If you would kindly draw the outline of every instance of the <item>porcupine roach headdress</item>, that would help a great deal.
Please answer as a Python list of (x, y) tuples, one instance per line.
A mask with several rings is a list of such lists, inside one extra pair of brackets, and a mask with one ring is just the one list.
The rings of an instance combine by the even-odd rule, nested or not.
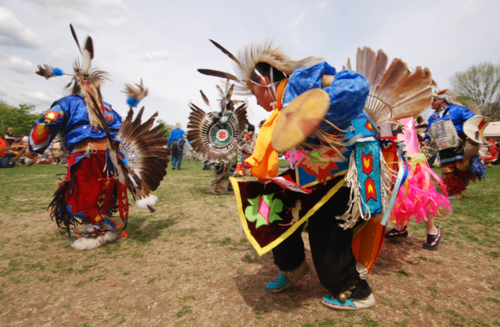
[(244, 48), (243, 51), (239, 52), (237, 57), (213, 40), (210, 40), (213, 44), (234, 61), (237, 76), (228, 73), (215, 70), (203, 69), (197, 70), (203, 74), (223, 78), (231, 79), (237, 82), (237, 90), (245, 94), (250, 94), (252, 84), (251, 77), (258, 63), (266, 63), (284, 73), (290, 75), (298, 68), (311, 66), (322, 61), (322, 59), (314, 57), (308, 57), (299, 61), (292, 60), (282, 52), (281, 48), (274, 46), (272, 41), (266, 41), (262, 43), (254, 43)]
[[(144, 87), (142, 81), (134, 86), (126, 84), (125, 92), (128, 97), (127, 102), (130, 108), (126, 118), (116, 136), (117, 140), (112, 139), (108, 126), (103, 114), (104, 107), (99, 87), (108, 79), (106, 72), (99, 70), (93, 70), (91, 61), (94, 56), (93, 42), (91, 36), (87, 37), (84, 48), (82, 49), (72, 25), (70, 25), (72, 34), (83, 58), (81, 67), (77, 59), (74, 64), (74, 77), (67, 87), (68, 89), (73, 83), (72, 94), (82, 95), (88, 110), (90, 125), (94, 128), (99, 129), (105, 132), (110, 150), (110, 158), (118, 170), (120, 182), (126, 185), (136, 201), (136, 206), (140, 208), (148, 207), (150, 211), (155, 211), (152, 207), (156, 202), (157, 197), (150, 193), (156, 190), (165, 175), (169, 160), (170, 151), (166, 149), (167, 141), (165, 137), (165, 132), (160, 132), (164, 125), (160, 124), (153, 128), (158, 112), (142, 124), (143, 106), (134, 120), (132, 118), (134, 114), (133, 109), (148, 94), (148, 90)], [(45, 64), (38, 66), (37, 74), (49, 78), (63, 75), (61, 69)]]
[[(232, 115), (226, 116), (226, 106), (231, 102), (236, 104), (243, 102), (232, 99), (233, 90), (235, 85), (227, 80), (224, 92), (221, 87), (217, 86), (221, 97), (220, 102), (222, 106), (220, 114), (212, 112), (207, 114), (206, 112), (193, 103), (190, 103), (191, 112), (189, 117), (187, 138), (191, 145), (195, 154), (204, 159), (212, 163), (220, 163), (227, 162), (238, 154), (238, 143), (247, 124), (246, 112), (247, 104), (243, 103), (236, 109)], [(205, 104), (210, 107), (210, 102), (204, 93), (200, 91)], [(224, 117), (229, 117), (225, 123), (221, 125), (220, 120)], [(212, 120), (219, 115), (219, 122)]]

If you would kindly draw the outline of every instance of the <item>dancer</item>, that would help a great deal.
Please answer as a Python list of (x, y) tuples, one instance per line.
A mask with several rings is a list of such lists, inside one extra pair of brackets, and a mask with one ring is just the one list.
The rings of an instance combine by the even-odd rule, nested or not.
[[(163, 148), (167, 143), (164, 133), (160, 132), (162, 124), (152, 129), (157, 113), (144, 123), (141, 122), (144, 106), (133, 121), (133, 109), (148, 93), (142, 84), (125, 85), (130, 109), (124, 122), (110, 104), (103, 102), (100, 87), (108, 78), (106, 72), (92, 69), (92, 59), (94, 55), (93, 40), (88, 36), (82, 49), (71, 24), (71, 31), (83, 58), (82, 65), (75, 61), (72, 81), (68, 85), (71, 89), (71, 94), (54, 102), (50, 109), (35, 125), (30, 135), (28, 155), (32, 158), (44, 152), (58, 134), (62, 144), (71, 154), (66, 175), (60, 183), (52, 201), (49, 206), (51, 210), (51, 218), (55, 220), (61, 232), (66, 232), (71, 239), (73, 230), (78, 237), (71, 245), (74, 249), (83, 250), (93, 249), (113, 241), (118, 237), (116, 231), (123, 225), (111, 216), (118, 211), (124, 224), (121, 235), (125, 237), (129, 211), (127, 189), (131, 192), (138, 208), (148, 208), (152, 211), (158, 197), (151, 194), (159, 185), (166, 173), (169, 151)], [(48, 65), (38, 66), (37, 74), (46, 78), (63, 75), (62, 70)], [(83, 223), (83, 232), (78, 232), (77, 225)]]
[[(232, 178), (242, 224), (252, 244), (260, 255), (272, 249), (280, 274), (266, 286), (270, 292), (279, 292), (287, 288), (304, 276), (308, 270), (301, 233), (304, 221), (308, 221), (308, 230), (312, 256), (320, 282), (331, 292), (322, 298), (321, 303), (333, 309), (354, 310), (372, 307), (376, 302), (366, 278), (379, 253), (385, 227), (376, 230), (381, 223), (370, 224), (372, 216), (385, 210), (389, 201), (392, 176), (380, 154), (380, 147), (374, 137), (376, 128), (371, 120), (379, 117), (391, 118), (391, 106), (380, 100), (381, 105), (369, 117), (363, 113), (369, 90), (369, 83), (360, 73), (347, 69), (337, 72), (335, 68), (317, 58), (310, 57), (300, 61), (293, 61), (270, 43), (247, 46), (237, 57), (212, 40), (212, 42), (236, 63), (237, 77), (227, 73), (203, 69), (199, 71), (205, 74), (233, 79), (238, 82), (239, 90), (255, 96), (258, 104), (271, 114), (260, 130), (254, 153), (247, 161), (254, 166), (249, 170), (261, 182), (239, 182)], [(430, 102), (430, 74), (420, 68), (417, 75), (411, 75), (403, 62), (396, 62), (400, 82), (415, 76), (415, 82), (426, 81), (413, 88), (406, 88), (406, 96), (400, 96), (401, 90), (391, 85), (392, 91), (381, 80), (377, 81), (389, 96), (398, 95), (401, 103), (391, 98), (387, 101), (396, 108), (408, 109), (407, 105), (418, 101), (406, 101), (418, 93), (424, 94), (424, 102)], [(304, 154), (299, 162), (294, 163), (295, 171), (289, 170), (278, 177), (278, 152), (284, 152), (297, 146)], [(359, 237), (368, 228), (373, 228), (363, 237), (372, 237), (368, 251), (360, 246)], [(384, 70), (375, 72), (376, 79), (384, 77), (387, 62), (379, 64)]]
[[(233, 175), (237, 164), (237, 157), (240, 150), (240, 143), (245, 141), (244, 137), (247, 133), (246, 103), (242, 103), (237, 109), (234, 109), (234, 104), (242, 102), (232, 99), (234, 84), (229, 83), (229, 80), (225, 82), (224, 90), (218, 86), (220, 101), (220, 111), (207, 113), (193, 103), (190, 104), (191, 112), (189, 117), (188, 130), (188, 141), (192, 143), (193, 152), (209, 167), (212, 163), (214, 167), (213, 179), (209, 183), (210, 192), (216, 195), (228, 194), (230, 186), (229, 183), (229, 177)], [(205, 104), (210, 107), (210, 102), (204, 93), (200, 91)]]
[(239, 154), (237, 158), (237, 163), (235, 172), (233, 174), (234, 177), (238, 176), (241, 177), (246, 175), (246, 169), (252, 167), (246, 161), (247, 158), (252, 155), (255, 145), (255, 126), (251, 124), (247, 124), (247, 132), (244, 138), (241, 139), (239, 146)]
[(471, 180), (480, 179), (484, 177), (486, 173), (486, 169), (479, 159), (478, 154), (479, 145), (484, 142), (482, 135), (484, 130), (489, 122), (489, 118), (482, 116), (476, 116), (467, 108), (456, 101), (452, 91), (447, 89), (434, 94), (432, 108), (436, 112), (429, 118), (429, 122), (424, 140), (426, 144), (438, 149), (442, 171), (442, 178), (446, 186), (447, 192), (450, 200), (458, 199), (462, 198), (462, 194), (466, 189)]
[(434, 223), (434, 218), (446, 216), (446, 212), (450, 215), (452, 210), (449, 201), (447, 197), (437, 192), (432, 181), (432, 178), (440, 184), (444, 192), (446, 192), (445, 187), (441, 179), (432, 171), (427, 162), (425, 155), (422, 153), (415, 124), (415, 119), (411, 118), (400, 119), (403, 127), (401, 132), (396, 136), (403, 147), (404, 155), (406, 160), (400, 163), (408, 170), (405, 186), (400, 188), (394, 208), (391, 213), (391, 219), (394, 223), (394, 227), (384, 236), (388, 239), (395, 239), (408, 236), (407, 224), (413, 217), (418, 224), (423, 218), (425, 223), (427, 232), (427, 239), (423, 244), (423, 248), (432, 251), (437, 250), (440, 241), (442, 237), (442, 231)]

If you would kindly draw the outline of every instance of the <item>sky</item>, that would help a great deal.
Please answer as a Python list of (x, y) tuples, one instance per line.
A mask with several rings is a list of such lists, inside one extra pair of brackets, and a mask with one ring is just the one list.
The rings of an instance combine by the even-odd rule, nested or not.
[[(350, 56), (353, 61), (358, 47), (368, 46), (375, 50), (383, 49), (390, 58), (401, 58), (411, 67), (420, 66), (429, 67), (440, 89), (448, 88), (450, 76), (475, 64), (488, 61), (498, 64), (500, 51), (500, 0), (398, 0), (329, 0), (248, 0), (244, 1), (134, 0), (0, 0), (0, 99), (15, 107), (21, 104), (35, 105), (37, 113), (49, 109), (51, 103), (67, 94), (64, 88), (72, 77), (64, 76), (47, 80), (34, 73), (38, 64), (48, 64), (61, 69), (66, 73), (72, 73), (72, 62), (80, 56), (68, 25), (73, 24), (82, 45), (87, 35), (92, 36), (95, 52), (93, 67), (109, 72), (112, 80), (102, 87), (103, 99), (111, 104), (116, 111), (124, 115), (128, 111), (123, 84), (138, 83), (142, 77), (150, 95), (142, 101), (148, 116), (158, 111), (159, 118), (172, 125), (179, 122), (185, 127), (188, 121), (190, 100), (209, 112), (198, 91), (203, 89), (215, 110), (218, 96), (215, 86), (220, 80), (197, 73), (197, 68), (208, 68), (232, 72), (232, 61), (210, 43), (208, 39), (213, 39), (234, 53), (249, 43), (271, 40), (293, 59), (298, 60), (310, 56), (322, 57), (339, 70)], [(249, 97), (248, 121), (256, 125), (269, 115)]]

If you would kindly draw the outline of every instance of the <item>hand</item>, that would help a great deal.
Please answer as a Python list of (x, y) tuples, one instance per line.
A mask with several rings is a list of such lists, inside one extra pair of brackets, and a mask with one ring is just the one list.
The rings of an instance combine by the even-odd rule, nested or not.
[(29, 158), (30, 159), (34, 159), (38, 157), (38, 154), (30, 151), (28, 148), (25, 152), (25, 156)]

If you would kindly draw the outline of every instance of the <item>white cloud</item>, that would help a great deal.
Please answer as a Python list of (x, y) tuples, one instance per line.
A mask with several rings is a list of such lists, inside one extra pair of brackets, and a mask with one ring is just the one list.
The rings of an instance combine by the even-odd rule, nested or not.
[(121, 17), (119, 18), (110, 18), (106, 19), (107, 24), (113, 27), (118, 28), (122, 28), (127, 25), (128, 25), (128, 21), (125, 17)]
[(74, 0), (70, 1), (64, 0), (27, 0), (31, 3), (37, 5), (41, 8), (47, 13), (60, 14), (67, 11), (78, 12), (95, 13), (100, 10), (104, 10), (113, 13), (120, 13), (126, 10), (127, 6), (125, 4), (123, 0)]
[(297, 18), (292, 21), (291, 20), (290, 27), (295, 27), (300, 24), (306, 15), (306, 12), (302, 12)]
[(176, 58), (176, 57), (172, 55), (167, 51), (163, 50), (164, 51), (160, 51), (146, 52), (145, 55), (145, 60), (147, 61), (151, 61), (168, 60)]
[(22, 104), (35, 105), (38, 112), (43, 111), (49, 108), (52, 103), (58, 97), (54, 97), (54, 94), (47, 95), (45, 92), (39, 91), (15, 90), (10, 90), (0, 87), (0, 95), (1, 99), (5, 101), (9, 104), (15, 106)]
[(32, 74), (36, 71), (36, 67), (33, 63), (28, 60), (23, 58), (18, 55), (13, 55), (15, 56), (3, 57), (6, 58), (2, 60), (1, 63), (4, 67), (10, 70), (23, 74), (27, 74), (31, 75)]
[(15, 14), (7, 9), (0, 6), (0, 44), (5, 46), (36, 49), (39, 48), (40, 44), (35, 33), (31, 29), (24, 27), (22, 23), (18, 20), (16, 18)]
[(318, 5), (318, 9), (321, 10), (325, 9), (327, 6), (328, 8), (329, 2), (324, 2)]

